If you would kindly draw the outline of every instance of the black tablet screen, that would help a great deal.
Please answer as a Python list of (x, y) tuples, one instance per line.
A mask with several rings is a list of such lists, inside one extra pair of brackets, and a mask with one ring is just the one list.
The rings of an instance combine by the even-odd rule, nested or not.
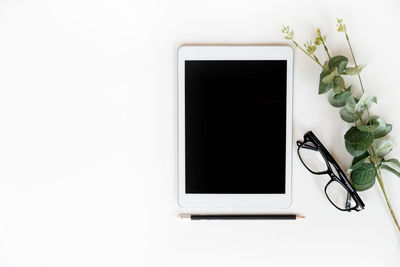
[(185, 61), (185, 133), (186, 175), (185, 186), (186, 193), (233, 194), (285, 194), (285, 158), (286, 136), (286, 94), (287, 64), (286, 60), (227, 61)]

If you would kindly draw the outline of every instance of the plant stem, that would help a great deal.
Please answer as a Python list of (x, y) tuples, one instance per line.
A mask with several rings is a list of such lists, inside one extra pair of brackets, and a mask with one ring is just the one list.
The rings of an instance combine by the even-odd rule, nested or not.
[(382, 178), (382, 175), (380, 169), (378, 169), (377, 179), (378, 181), (385, 198), (387, 205), (390, 211), (391, 215), (398, 230), (400, 233), (400, 225), (393, 210), (388, 197), (386, 193)]
[[(351, 53), (352, 57), (353, 60), (356, 68), (358, 67), (354, 53), (350, 42), (349, 37), (347, 33), (347, 31), (345, 31), (345, 36)], [(363, 93), (364, 93), (364, 89), (360, 74), (358, 72), (358, 76), (362, 92)], [(368, 122), (370, 121), (370, 113), (368, 108), (367, 106), (366, 111), (367, 109), (368, 119), (367, 123)]]
[(292, 39), (293, 44), (300, 49), (315, 62), (322, 67), (325, 72), (330, 73), (330, 71), (323, 66), (320, 62), (316, 56), (314, 56), (314, 57), (302, 48), (296, 41)]
[(366, 121), (371, 123), (370, 113), (368, 108), (367, 107), (366, 111), (367, 109), (368, 121)]
[(324, 41), (323, 40), (322, 36), (320, 36), (321, 40), (322, 43), (327, 54), (329, 58), (330, 60), (331, 58), (331, 57), (328, 51), (328, 49)]
[[(347, 33), (347, 31), (345, 31), (345, 36), (351, 53), (352, 57), (353, 60), (356, 68), (358, 67), (354, 53), (350, 42), (349, 37)], [(358, 72), (358, 76), (362, 92), (363, 93), (364, 93), (364, 89), (360, 74)], [(367, 110), (368, 118), (368, 123), (370, 120), (370, 115), (368, 107), (365, 109)]]
[(364, 125), (365, 124), (360, 114), (358, 112), (357, 114), (362, 125)]
[(378, 158), (373, 147), (374, 146), (370, 146), (372, 153), (372, 157), (373, 155), (375, 162), (377, 168), (378, 166), (377, 167), (378, 159)]
[[(356, 68), (358, 67), (354, 54), (351, 44), (349, 40), (349, 38), (347, 34), (347, 31), (345, 31), (345, 36), (350, 49), (351, 54)], [(362, 83), (360, 74), (358, 72), (358, 76), (361, 87), (362, 92), (364, 93), (364, 90), (363, 83)]]

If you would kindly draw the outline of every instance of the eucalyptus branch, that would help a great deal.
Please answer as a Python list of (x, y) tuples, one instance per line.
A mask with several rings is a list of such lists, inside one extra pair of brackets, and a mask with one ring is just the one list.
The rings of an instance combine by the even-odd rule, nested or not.
[[(374, 163), (377, 171), (377, 175), (376, 176), (380, 186), (383, 193), (388, 207), (390, 211), (392, 217), (396, 225), (398, 230), (400, 231), (400, 226), (395, 214), (393, 210), (388, 197), (385, 190), (382, 177), (380, 166), (380, 162), (378, 166), (378, 157), (376, 152), (373, 146), (373, 144), (372, 143), (370, 147), (375, 161)], [(346, 26), (341, 19), (337, 19), (338, 24), (337, 24), (339, 33), (340, 32), (344, 32), (352, 57), (353, 60), (356, 68), (358, 68), (358, 67), (354, 53), (347, 33), (347, 29)], [(363, 93), (365, 92), (359, 71), (357, 74), (360, 84), (362, 92)], [(371, 118), (368, 106), (367, 104), (366, 109), (368, 117), (368, 123), (371, 123)]]
[[(319, 94), (324, 94), (329, 92), (328, 101), (332, 106), (341, 108), (340, 113), (341, 117), (344, 121), (355, 124), (346, 133), (344, 137), (347, 151), (353, 156), (352, 166), (349, 170), (353, 187), (358, 191), (363, 191), (372, 187), (377, 179), (381, 188), (392, 217), (400, 233), (400, 226), (389, 200), (383, 182), (381, 169), (385, 169), (400, 177), (400, 161), (396, 159), (385, 159), (386, 155), (394, 148), (394, 142), (387, 138), (381, 138), (388, 134), (393, 126), (377, 116), (372, 117), (369, 110), (372, 105), (377, 103), (377, 99), (368, 92), (365, 92), (360, 73), (364, 66), (361, 66), (357, 64), (347, 31), (346, 26), (341, 19), (337, 19), (338, 32), (344, 32), (354, 63), (354, 67), (347, 66), (348, 60), (345, 56), (339, 55), (331, 57), (326, 42), (326, 36), (321, 34), (320, 28), (317, 28), (317, 35), (314, 43), (307, 41), (304, 45), (305, 49), (298, 44), (293, 38), (294, 32), (290, 31), (288, 26), (282, 28), (282, 32), (286, 34), (286, 39), (292, 41), (294, 45), (319, 65), (323, 69), (320, 75), (319, 88)], [(348, 75), (357, 75), (361, 86), (362, 95), (359, 100), (351, 94), (351, 85), (346, 88), (345, 81), (342, 76)], [(326, 52), (328, 59), (323, 65), (314, 53), (321, 44)], [(363, 114), (365, 110), (367, 114), (367, 120), (363, 121)]]

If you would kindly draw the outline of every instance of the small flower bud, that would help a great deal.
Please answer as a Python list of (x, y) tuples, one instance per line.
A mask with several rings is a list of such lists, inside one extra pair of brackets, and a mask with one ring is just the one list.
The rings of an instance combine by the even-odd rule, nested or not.
[(343, 25), (343, 19), (341, 19), (337, 18), (337, 27), (338, 25), (337, 31), (340, 32), (346, 32), (346, 27), (344, 23)]

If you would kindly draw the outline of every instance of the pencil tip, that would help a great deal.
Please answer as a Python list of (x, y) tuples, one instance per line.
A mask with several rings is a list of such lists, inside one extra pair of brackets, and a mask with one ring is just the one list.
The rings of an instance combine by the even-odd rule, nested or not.
[(179, 214), (179, 218), (184, 219), (190, 219), (191, 216), (188, 214)]
[(297, 215), (296, 214), (296, 219), (300, 219), (307, 218), (305, 216)]

